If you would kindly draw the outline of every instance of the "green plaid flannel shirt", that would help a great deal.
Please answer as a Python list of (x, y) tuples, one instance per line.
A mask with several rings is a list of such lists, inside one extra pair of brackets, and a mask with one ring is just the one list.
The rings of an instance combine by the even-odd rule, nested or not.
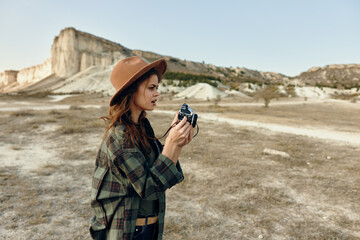
[(93, 231), (97, 231), (107, 229), (105, 234), (107, 239), (123, 239), (131, 240), (135, 229), (135, 225), (138, 213), (140, 198), (148, 200), (158, 200), (159, 204), (158, 223), (158, 239), (162, 239), (164, 225), (165, 207), (165, 190), (180, 182), (184, 179), (183, 173), (179, 161), (175, 165), (172, 160), (161, 154), (162, 147), (160, 143), (156, 140), (157, 149), (160, 154), (152, 166), (148, 166), (146, 159), (142, 152), (132, 144), (126, 144), (124, 140), (125, 134), (125, 127), (122, 125), (117, 125), (109, 130), (102, 142), (96, 158), (95, 169), (92, 182), (91, 201), (91, 206), (96, 213), (91, 222), (91, 227)]

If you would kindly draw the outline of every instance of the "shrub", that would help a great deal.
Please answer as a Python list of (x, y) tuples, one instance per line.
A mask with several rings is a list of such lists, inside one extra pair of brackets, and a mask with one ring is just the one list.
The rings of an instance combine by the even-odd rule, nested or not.
[(221, 96), (219, 95), (218, 94), (214, 100), (214, 105), (217, 106), (218, 106), (218, 104), (221, 100)]
[(24, 111), (19, 111), (11, 113), (11, 116), (16, 117), (32, 116), (34, 116), (36, 115), (32, 112), (28, 110), (22, 110)]
[(276, 98), (278, 98), (280, 95), (277, 86), (270, 85), (256, 92), (254, 96), (257, 99), (264, 99), (264, 103), (266, 108), (269, 106), (271, 99)]
[(290, 95), (291, 97), (295, 97), (296, 95), (295, 89), (294, 85), (290, 85), (286, 86), (285, 90), (289, 96)]

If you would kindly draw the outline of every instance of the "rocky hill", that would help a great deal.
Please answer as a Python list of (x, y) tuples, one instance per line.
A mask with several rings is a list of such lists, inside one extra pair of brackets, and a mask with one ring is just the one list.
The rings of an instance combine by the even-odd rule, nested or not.
[(203, 75), (220, 80), (224, 84), (236, 88), (243, 83), (267, 84), (274, 83), (284, 85), (303, 85), (304, 83), (313, 86), (317, 85), (326, 86), (337, 86), (342, 84), (346, 87), (357, 86), (360, 76), (360, 65), (332, 65), (321, 68), (313, 68), (308, 71), (301, 74), (297, 77), (291, 78), (279, 73), (258, 71), (245, 68), (232, 68), (220, 67), (210, 64), (183, 60), (174, 57), (161, 55), (152, 52), (139, 50), (132, 50), (119, 44), (70, 27), (62, 30), (59, 35), (55, 37), (51, 49), (51, 57), (42, 64), (17, 71), (11, 69), (0, 74), (0, 92), (14, 92), (18, 91), (31, 92), (41, 91), (68, 92), (72, 89), (77, 88), (77, 91), (100, 91), (105, 92), (112, 91), (112, 87), (109, 80), (110, 73), (114, 65), (120, 60), (127, 57), (136, 55), (141, 57), (150, 62), (162, 57), (166, 59), (168, 63), (168, 72), (180, 73), (184, 73), (188, 76), (197, 75)]
[(322, 67), (314, 67), (296, 77), (298, 79), (305, 83), (306, 85), (324, 87), (329, 87), (341, 89), (342, 88), (349, 89), (353, 87), (360, 88), (360, 64), (340, 64), (336, 65), (329, 65)]
[[(19, 91), (54, 90), (60, 88), (63, 84), (67, 85), (76, 81), (80, 77), (90, 76), (85, 73), (92, 73), (91, 79), (98, 81), (108, 81), (112, 66), (121, 59), (131, 56), (137, 55), (150, 62), (162, 57), (168, 61), (168, 72), (179, 72), (197, 75), (199, 74), (206, 75), (218, 78), (227, 83), (238, 83), (242, 81), (262, 82), (277, 81), (283, 81), (286, 76), (276, 73), (261, 72), (242, 68), (232, 68), (218, 67), (211, 64), (183, 60), (174, 57), (161, 55), (152, 52), (139, 50), (131, 50), (119, 44), (70, 27), (62, 30), (59, 35), (55, 37), (51, 50), (51, 57), (42, 64), (17, 71), (11, 70), (0, 73), (0, 91), (5, 92)], [(94, 71), (98, 71), (95, 75)]]

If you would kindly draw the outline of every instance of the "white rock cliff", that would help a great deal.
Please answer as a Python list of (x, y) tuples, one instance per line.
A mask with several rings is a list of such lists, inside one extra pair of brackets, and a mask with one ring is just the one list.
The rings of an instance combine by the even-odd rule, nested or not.
[(18, 71), (10, 70), (0, 73), (0, 86), (3, 87), (17, 82), (17, 86), (19, 90), (22, 86), (27, 86), (33, 84), (54, 74), (56, 76), (62, 78), (68, 78), (83, 70), (87, 69), (92, 66), (107, 67), (126, 57), (134, 55), (131, 50), (126, 48), (121, 45), (87, 33), (79, 31), (73, 28), (66, 28), (61, 31), (59, 35), (55, 37), (51, 50), (51, 57), (42, 64), (27, 68)]
[(100, 38), (87, 33), (78, 31), (73, 28), (67, 28), (62, 30), (59, 36), (55, 37), (51, 50), (52, 60), (52, 68), (54, 73), (59, 77), (66, 78), (86, 69), (91, 66), (102, 66), (104, 67), (112, 64), (132, 54), (131, 50), (124, 47), (119, 44)]
[(20, 70), (17, 75), (17, 82), (20, 84), (34, 83), (52, 74), (51, 59), (49, 58), (42, 64)]

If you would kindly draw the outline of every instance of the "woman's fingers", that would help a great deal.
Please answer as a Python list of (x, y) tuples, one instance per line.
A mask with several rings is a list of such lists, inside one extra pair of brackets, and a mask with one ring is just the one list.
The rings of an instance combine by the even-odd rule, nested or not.
[[(171, 137), (172, 141), (177, 142), (178, 146), (182, 147), (183, 146), (189, 143), (192, 139), (193, 132), (193, 128), (191, 124), (188, 122), (186, 117), (184, 117), (181, 121), (177, 123), (177, 124), (171, 131), (169, 137)], [(178, 113), (174, 118), (173, 122), (172, 124), (176, 123), (176, 122), (178, 119)]]
[(190, 124), (191, 123), (189, 123), (185, 130), (185, 133), (184, 131), (186, 138), (188, 136), (190, 131), (191, 131), (192, 127)]
[(188, 142), (190, 142), (192, 140), (194, 132), (194, 129), (191, 125), (190, 134), (189, 132)]
[(182, 147), (186, 145), (192, 140), (193, 132), (193, 128), (190, 124), (184, 131), (184, 134), (181, 136), (183, 136), (182, 140), (177, 144), (181, 147)]
[(182, 120), (177, 124), (175, 128), (178, 130), (180, 130), (182, 127), (183, 129), (183, 127), (187, 122), (187, 118), (184, 116)]
[(179, 130), (180, 136), (183, 139), (187, 139), (190, 131), (192, 127), (188, 122), (186, 122), (183, 127)]

